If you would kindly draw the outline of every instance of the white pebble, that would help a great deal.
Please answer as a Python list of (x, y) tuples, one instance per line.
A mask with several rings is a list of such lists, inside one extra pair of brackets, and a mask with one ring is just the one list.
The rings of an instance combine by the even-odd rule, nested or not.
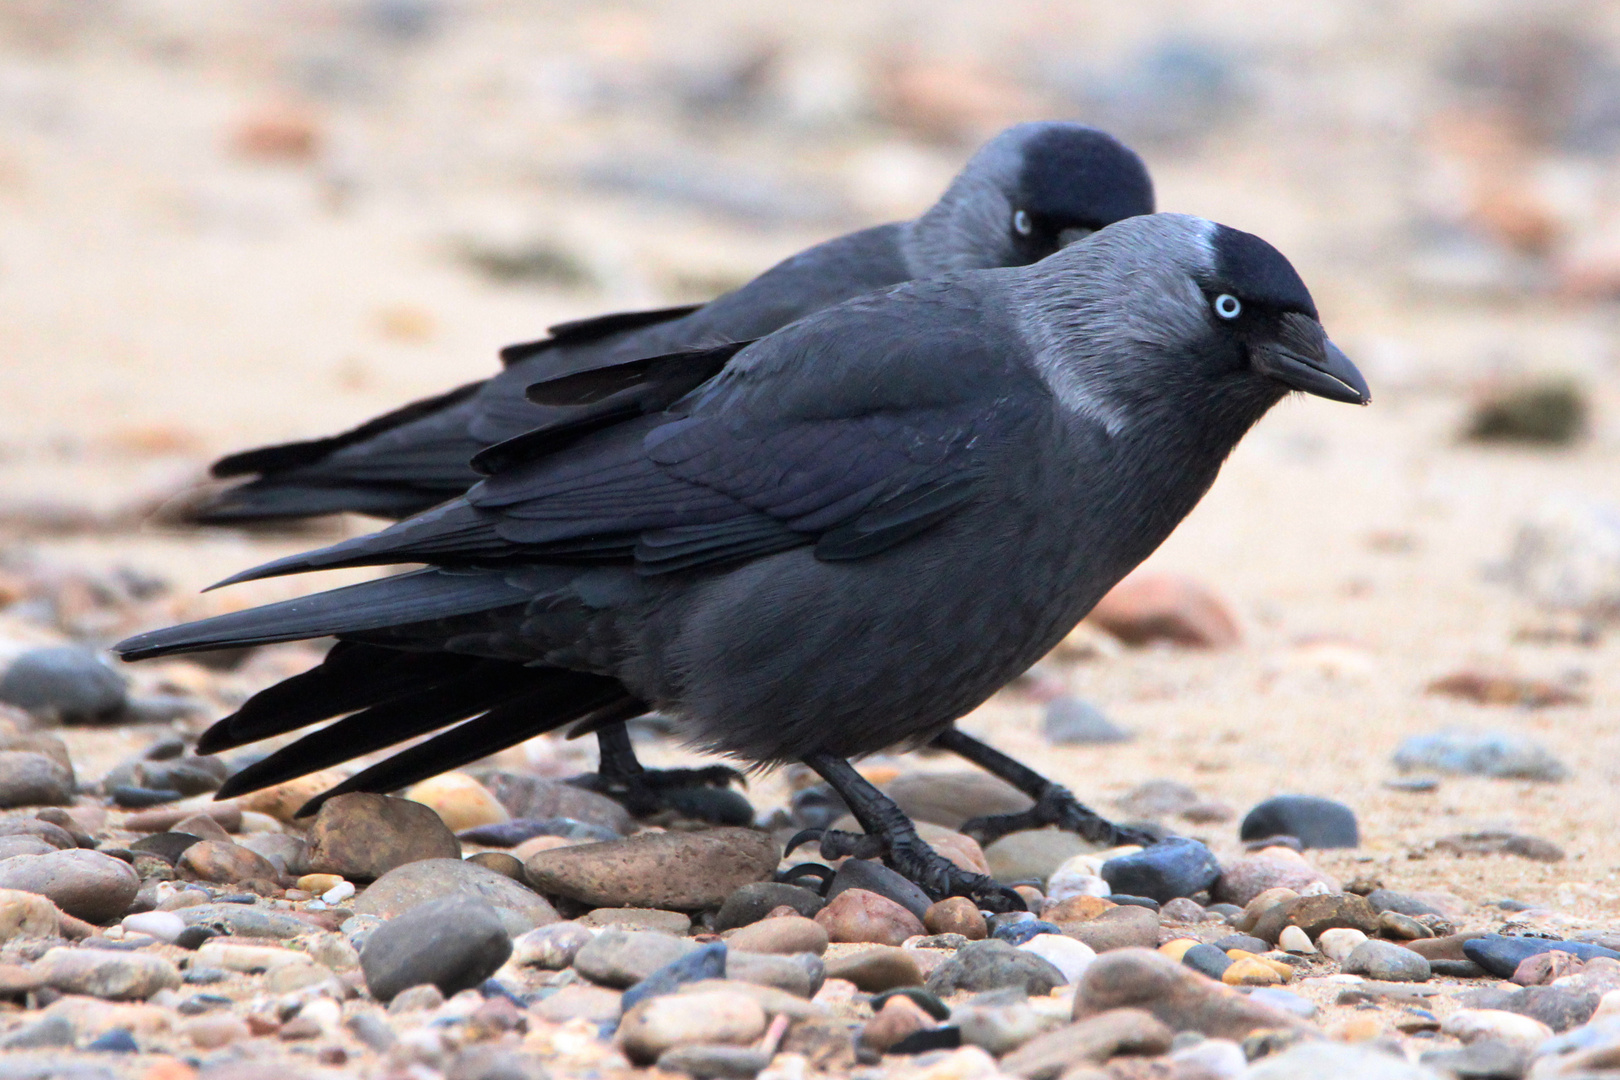
[(329, 905), (336, 905), (354, 895), (357, 887), (351, 882), (346, 880), (338, 883), (320, 896), (320, 900)]
[(1061, 935), (1047, 933), (1037, 935), (1018, 947), (1022, 951), (1029, 952), (1046, 960), (1059, 970), (1070, 984), (1077, 983), (1086, 969), (1096, 958), (1096, 952), (1080, 941)]
[(1279, 947), (1288, 953), (1302, 955), (1310, 955), (1317, 951), (1304, 930), (1297, 926), (1287, 926), (1281, 931), (1278, 941)]
[(139, 933), (166, 943), (173, 943), (187, 927), (181, 917), (171, 912), (154, 910), (130, 915), (121, 920), (120, 926), (127, 932)]
[(1453, 1013), (1442, 1022), (1442, 1033), (1466, 1043), (1489, 1039), (1495, 1039), (1533, 1049), (1553, 1035), (1548, 1026), (1532, 1018), (1503, 1010), (1475, 1009), (1462, 1009)]
[(1078, 871), (1066, 871), (1061, 869), (1048, 879), (1047, 902), (1050, 905), (1078, 896), (1091, 896), (1102, 897), (1112, 894), (1112, 889), (1104, 879), (1096, 875)]
[(1328, 895), (1336, 891), (1323, 881), (1316, 881), (1305, 885), (1297, 890), (1299, 896), (1303, 897), (1310, 896)]
[(1171, 1060), (1176, 1064), (1178, 1076), (1184, 1069), (1202, 1077), (1208, 1077), (1213, 1080), (1237, 1080), (1247, 1073), (1248, 1064), (1242, 1047), (1233, 1041), (1222, 1039), (1208, 1039), (1171, 1053)]
[(1328, 958), (1337, 963), (1342, 963), (1356, 947), (1368, 940), (1367, 935), (1359, 930), (1348, 928), (1334, 928), (1325, 931), (1320, 935), (1316, 943), (1317, 948)]

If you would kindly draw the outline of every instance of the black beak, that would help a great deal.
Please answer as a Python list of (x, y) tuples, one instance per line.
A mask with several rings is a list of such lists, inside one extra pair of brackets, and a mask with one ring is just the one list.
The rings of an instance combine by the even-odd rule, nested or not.
[(1319, 322), (1304, 315), (1289, 312), (1283, 316), (1281, 330), (1275, 340), (1251, 348), (1251, 362), (1255, 369), (1290, 388), (1331, 400), (1362, 405), (1370, 403), (1370, 391), (1362, 375), (1345, 354), (1327, 338)]

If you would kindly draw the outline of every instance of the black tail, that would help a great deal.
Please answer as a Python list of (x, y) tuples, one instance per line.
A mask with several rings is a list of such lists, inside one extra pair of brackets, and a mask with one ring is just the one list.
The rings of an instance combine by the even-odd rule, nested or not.
[(197, 503), (180, 518), (182, 524), (239, 527), (348, 513), (398, 520), (414, 515), (458, 494), (461, 490), (430, 490), (404, 485), (318, 485), (286, 482), (272, 477), (249, 482), (223, 491)]
[(498, 573), (429, 569), (390, 577), (138, 635), (112, 647), (124, 660), (137, 660), (169, 655), (267, 644), (343, 634), (429, 621), (525, 603), (535, 590), (517, 585)]
[(327, 797), (349, 791), (390, 791), (465, 764), (549, 730), (606, 714), (625, 720), (647, 710), (615, 680), (603, 676), (444, 653), (413, 654), (356, 642), (340, 642), (319, 666), (256, 694), (235, 714), (216, 723), (199, 739), (198, 752), (214, 753), (350, 713), (236, 773), (219, 790), (217, 798), (232, 797), (312, 773), (465, 720), (444, 734), (387, 758), (311, 801), (300, 813), (313, 812)]

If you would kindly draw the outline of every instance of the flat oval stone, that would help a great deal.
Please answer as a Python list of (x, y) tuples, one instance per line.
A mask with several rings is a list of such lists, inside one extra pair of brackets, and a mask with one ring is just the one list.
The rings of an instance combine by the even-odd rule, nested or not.
[(551, 850), (534, 854), (525, 865), (530, 882), (541, 892), (563, 896), (596, 906), (628, 906), (691, 911), (718, 906), (741, 885), (766, 880), (774, 873), (781, 851), (771, 835), (749, 829), (723, 827), (695, 833), (645, 833), (626, 839)]
[(1240, 827), (1240, 839), (1247, 841), (1282, 835), (1297, 837), (1305, 848), (1353, 848), (1359, 845), (1359, 828), (1354, 812), (1347, 806), (1325, 798), (1301, 795), (1283, 795), (1270, 798), (1256, 805), (1245, 817)]
[(370, 793), (353, 792), (327, 800), (321, 807), (310, 828), (308, 862), (312, 871), (333, 873), (355, 882), (374, 881), (399, 866), (428, 859), (460, 859), (460, 843), (434, 811), (418, 802)]
[(560, 921), (560, 915), (546, 899), (524, 885), (488, 868), (459, 859), (430, 859), (408, 863), (386, 873), (361, 893), (354, 905), (355, 913), (393, 918), (421, 904), (453, 895), (471, 895), (493, 906), (510, 934), (520, 934), (536, 927)]
[(1342, 970), (1348, 974), (1358, 974), (1374, 980), (1397, 982), (1424, 982), (1432, 976), (1431, 967), (1427, 959), (1404, 947), (1387, 942), (1370, 939), (1357, 946), (1343, 961)]
[(750, 924), (765, 918), (775, 908), (785, 906), (791, 908), (806, 918), (813, 918), (826, 904), (826, 900), (816, 893), (803, 887), (778, 882), (762, 881), (742, 885), (726, 898), (715, 918), (716, 932), (723, 932)]
[(47, 895), (63, 911), (78, 918), (100, 924), (111, 923), (127, 912), (140, 888), (140, 879), (128, 863), (98, 851), (76, 849), (33, 855), (20, 855), (0, 861), (0, 887)]
[(933, 994), (943, 997), (962, 990), (980, 991), (1019, 986), (1030, 996), (1041, 996), (1066, 983), (1063, 973), (1042, 957), (1013, 947), (1002, 941), (991, 939), (965, 945), (953, 956), (937, 967), (927, 980), (926, 987)]
[[(1583, 960), (1601, 957), (1620, 960), (1620, 952), (1585, 943), (1494, 935), (1464, 940), (1462, 946), (1465, 956), (1496, 977), (1509, 980), (1520, 963), (1529, 956), (1554, 950), (1567, 952)], [(0, 872), (5, 864), (0, 863)]]
[(1115, 893), (1146, 897), (1161, 902), (1210, 890), (1221, 874), (1220, 863), (1204, 844), (1185, 838), (1173, 837), (1138, 852), (1108, 860), (1101, 869), (1101, 875)]
[(494, 908), (472, 896), (458, 895), (420, 905), (372, 930), (359, 957), (368, 988), (378, 1000), (388, 1001), (405, 989), (426, 983), (434, 985), (447, 996), (479, 985), (499, 968), (512, 953), (512, 943)]

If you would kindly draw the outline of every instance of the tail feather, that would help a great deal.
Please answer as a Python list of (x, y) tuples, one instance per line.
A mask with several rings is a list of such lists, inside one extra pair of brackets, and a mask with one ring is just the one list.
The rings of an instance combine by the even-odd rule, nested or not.
[(312, 799), (297, 812), (299, 816), (315, 812), (328, 798), (354, 791), (389, 792), (470, 763), (495, 752), (588, 715), (603, 713), (623, 721), (645, 713), (647, 706), (629, 694), (618, 681), (607, 677), (553, 670), (546, 674), (568, 678), (501, 705), (452, 729), (387, 758)]
[(460, 493), (462, 489), (442, 490), (400, 485), (320, 485), (283, 482), (272, 478), (246, 483), (224, 490), (185, 512), (182, 519), (187, 524), (217, 526), (241, 526), (332, 515), (347, 512), (398, 520), (416, 514)]
[(137, 635), (113, 646), (124, 660), (137, 660), (169, 655), (268, 644), (365, 631), (455, 616), (525, 603), (532, 593), (512, 584), (500, 574), (426, 569)]
[[(557, 671), (529, 669), (517, 664), (450, 656), (435, 659), (459, 660), (462, 674), (420, 693), (392, 696), (308, 735), (233, 775), (218, 791), (221, 798), (233, 797), (312, 773), (438, 729), (518, 699), (531, 700), (539, 713), (550, 704), (543, 699), (554, 693)], [(299, 724), (289, 724), (282, 730), (291, 730)]]

